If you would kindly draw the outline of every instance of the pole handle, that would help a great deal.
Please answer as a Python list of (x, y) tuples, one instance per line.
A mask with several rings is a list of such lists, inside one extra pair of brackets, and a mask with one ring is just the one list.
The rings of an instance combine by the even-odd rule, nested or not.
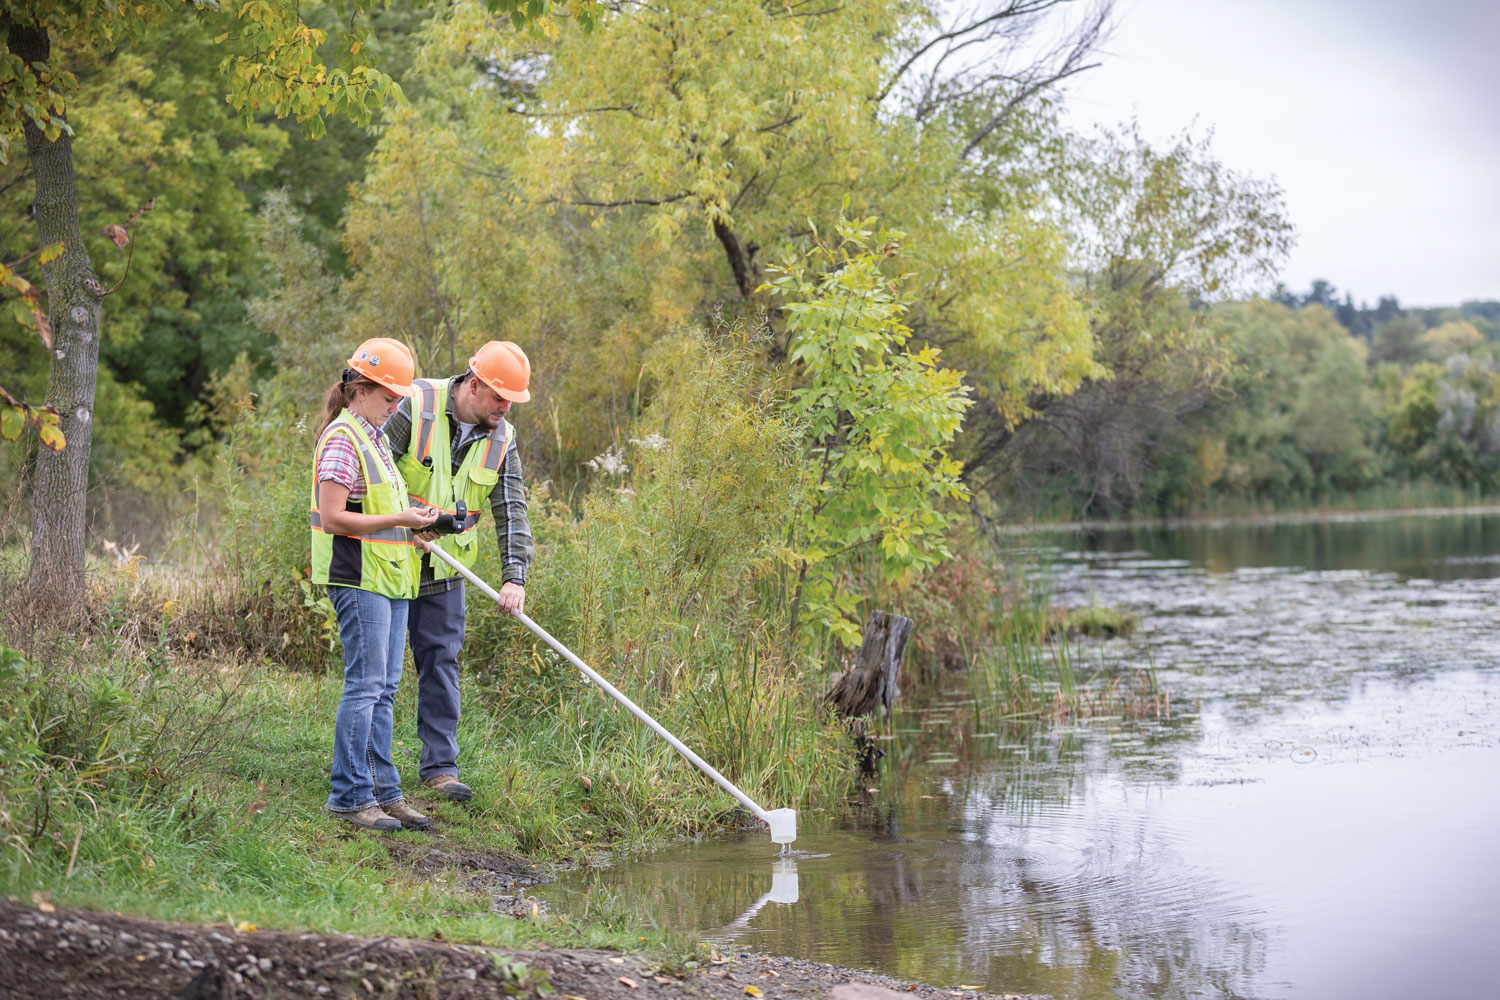
[[(524, 613), (518, 611), (512, 613), (520, 622), (566, 659), (597, 686), (608, 694), (664, 739), (687, 760), (696, 766), (760, 819), (770, 825), (770, 814), (752, 800), (736, 786), (663, 727), (658, 722), (579, 658), (570, 650)], [(492, 599), (499, 601), (498, 592), (434, 543), (428, 551), (445, 562)]]

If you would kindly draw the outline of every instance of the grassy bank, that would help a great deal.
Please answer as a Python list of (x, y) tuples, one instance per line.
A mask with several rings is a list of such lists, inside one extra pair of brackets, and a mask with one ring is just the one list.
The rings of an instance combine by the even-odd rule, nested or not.
[[(414, 864), (434, 848), (562, 861), (615, 847), (701, 832), (743, 820), (732, 802), (632, 719), (584, 686), (501, 712), (483, 691), (471, 691), (460, 730), (465, 779), (477, 793), (472, 804), (433, 803), (438, 838), (411, 832), (383, 838), (355, 832), (324, 813), (334, 716), (342, 684), (337, 672), (298, 672), (226, 656), (178, 658), (169, 644), (129, 649), (116, 631), (84, 639), (35, 639), (28, 655), (7, 649), (0, 674), (0, 894), (24, 899), (43, 891), (57, 902), (179, 919), (458, 938), (504, 943), (534, 940), (640, 944), (642, 915), (597, 911), (581, 926), (544, 919), (518, 922), (493, 912), (493, 895)], [(730, 722), (705, 728), (692, 698), (665, 702), (647, 692), (641, 701), (755, 795), (803, 805), (837, 800), (844, 766), (836, 740), (807, 711), (773, 739), (752, 738)], [(407, 676), (397, 702), (395, 750), (409, 796), (417, 798), (413, 678)], [(722, 687), (723, 673), (703, 673), (698, 695), (755, 714), (744, 690)], [(807, 753), (794, 769), (782, 755), (805, 740)]]

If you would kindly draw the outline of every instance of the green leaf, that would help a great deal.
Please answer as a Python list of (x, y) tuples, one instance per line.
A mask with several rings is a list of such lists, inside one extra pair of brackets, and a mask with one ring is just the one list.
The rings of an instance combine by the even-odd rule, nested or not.
[(0, 436), (9, 441), (17, 440), (25, 424), (25, 417), (21, 408), (6, 404), (0, 410)]

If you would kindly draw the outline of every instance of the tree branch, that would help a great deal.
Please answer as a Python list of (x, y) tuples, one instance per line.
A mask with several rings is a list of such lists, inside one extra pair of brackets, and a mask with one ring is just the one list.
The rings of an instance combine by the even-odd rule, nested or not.
[(522, 107), (506, 106), (503, 110), (509, 113), (527, 117), (542, 118), (568, 118), (597, 113), (610, 112), (624, 112), (638, 118), (643, 117), (638, 113), (636, 105), (622, 105), (618, 106), (598, 106), (579, 109), (575, 111), (559, 111), (553, 112), (531, 111), (526, 110)]
[(689, 192), (660, 198), (632, 198), (604, 201), (580, 198), (576, 199), (551, 198), (543, 200), (537, 204), (562, 204), (579, 207), (613, 208), (635, 206), (659, 206), (684, 200), (692, 196)]
[(1009, 0), (1004, 6), (985, 16), (972, 16), (968, 23), (960, 27), (957, 22), (963, 19), (963, 15), (955, 19), (953, 26), (920, 45), (896, 70), (885, 86), (874, 99), (877, 104), (883, 101), (897, 85), (903, 76), (937, 45), (962, 39), (977, 32), (981, 33), (981, 40), (988, 40), (1004, 33), (1002, 26), (1006, 21), (1017, 18), (1031, 18), (1057, 5), (1072, 0)]
[(973, 136), (957, 158), (960, 162), (964, 160), (995, 131), (1003, 125), (1020, 105), (1039, 92), (1077, 73), (1096, 67), (1100, 63), (1092, 63), (1072, 68), (1045, 79), (1034, 81), (1008, 100), (1002, 109)]

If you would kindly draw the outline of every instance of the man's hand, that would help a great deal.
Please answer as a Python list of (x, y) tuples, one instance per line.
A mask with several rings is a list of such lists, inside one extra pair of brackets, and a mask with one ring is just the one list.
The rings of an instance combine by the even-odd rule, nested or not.
[(515, 615), (524, 611), (525, 592), (522, 586), (513, 582), (506, 582), (499, 590), (498, 608), (502, 612)]

